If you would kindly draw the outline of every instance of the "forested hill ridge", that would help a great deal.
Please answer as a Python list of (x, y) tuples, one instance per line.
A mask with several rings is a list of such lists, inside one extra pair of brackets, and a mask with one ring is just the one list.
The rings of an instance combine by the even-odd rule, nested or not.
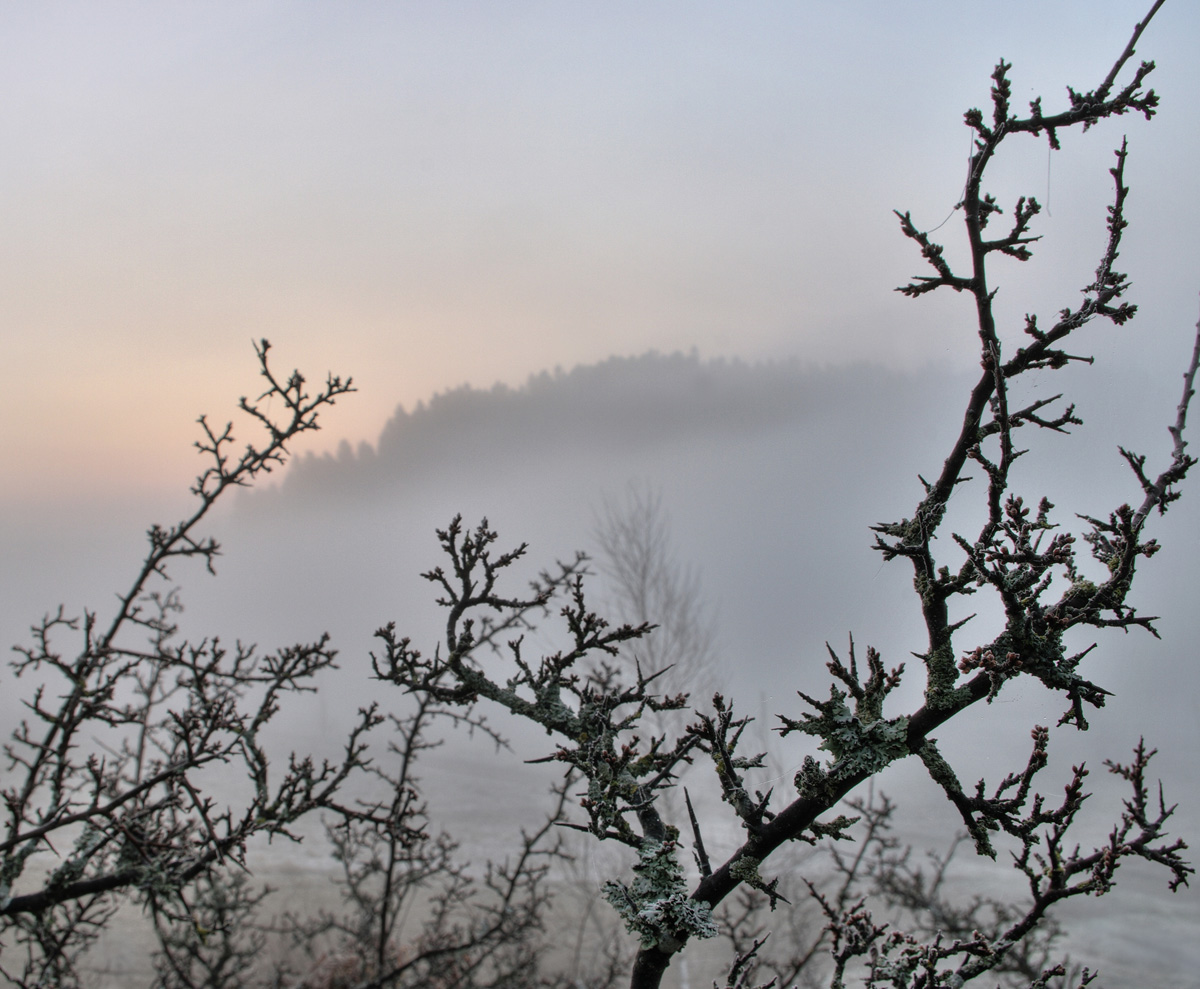
[(934, 381), (944, 387), (948, 374), (929, 371), (905, 374), (870, 365), (820, 368), (794, 360), (754, 363), (723, 359), (703, 360), (694, 352), (609, 358), (599, 363), (532, 374), (519, 388), (498, 384), (486, 390), (464, 385), (438, 394), (409, 411), (400, 406), (385, 425), (376, 444), (343, 442), (336, 454), (298, 456), (275, 493), (306, 500), (306, 495), (394, 490), (435, 473), (528, 468), (533, 462), (579, 454), (603, 458), (619, 458), (685, 442), (709, 439), (720, 442), (785, 426), (842, 428), (865, 416), (889, 418), (899, 409), (922, 403)]

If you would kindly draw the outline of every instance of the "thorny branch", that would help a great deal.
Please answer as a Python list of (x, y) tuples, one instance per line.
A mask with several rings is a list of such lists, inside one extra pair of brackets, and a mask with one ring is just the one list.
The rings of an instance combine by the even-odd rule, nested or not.
[[(1027, 674), (1066, 698), (1067, 709), (1059, 723), (1086, 729), (1085, 706), (1101, 707), (1108, 692), (1079, 673), (1090, 648), (1072, 654), (1063, 639), (1071, 628), (1155, 628), (1127, 601), (1138, 561), (1159, 547), (1142, 533), (1151, 509), (1165, 510), (1194, 461), (1185, 451), (1183, 432), (1200, 350), (1199, 335), (1173, 429), (1173, 461), (1152, 477), (1142, 456), (1122, 451), (1144, 494), (1141, 508), (1120, 506), (1081, 535), (1104, 572), (1092, 578), (1076, 557), (1076, 537), (1052, 519), (1054, 506), (1041, 497), (1034, 512), (1012, 486), (1012, 467), (1027, 451), (1015, 446), (1015, 431), (1024, 427), (1064, 433), (1082, 421), (1058, 396), (1018, 407), (1010, 401), (1011, 383), (1026, 372), (1092, 360), (1064, 350), (1064, 341), (1098, 316), (1124, 326), (1137, 312), (1124, 298), (1130, 283), (1115, 267), (1125, 226), (1127, 144), (1117, 149), (1106, 242), (1080, 305), (1063, 308), (1049, 329), (1027, 315), (1016, 349), (997, 322), (988, 265), (993, 256), (1024, 262), (1032, 257), (1040, 206), (1031, 196), (1018, 198), (1008, 230), (989, 240), (984, 230), (1003, 210), (983, 186), (987, 168), (1006, 139), (1019, 134), (1045, 135), (1054, 150), (1061, 130), (1135, 112), (1151, 119), (1159, 97), (1142, 87), (1154, 64), (1144, 61), (1121, 89), (1115, 83), (1158, 2), (1101, 84), (1091, 91), (1068, 90), (1070, 108), (1046, 116), (1038, 99), (1023, 118), (1011, 112), (1010, 64), (1001, 60), (993, 73), (991, 116), (973, 108), (963, 118), (975, 137), (961, 204), (969, 257), (963, 269), (904, 212), (899, 225), (934, 271), (899, 289), (914, 298), (945, 287), (972, 296), (982, 372), (967, 401), (959, 434), (911, 517), (873, 527), (883, 560), (908, 559), (925, 625), (923, 705), (908, 714), (886, 717), (885, 701), (904, 676), (868, 649), (864, 680), (851, 642), (848, 663), (831, 650), (829, 700), (799, 694), (812, 710), (783, 720), (779, 731), (814, 736), (829, 760), (805, 757), (791, 802), (773, 807), (773, 792), (752, 794), (746, 776), (762, 759), (736, 752), (747, 720), (736, 718), (722, 696), (672, 743), (664, 734), (642, 739), (645, 712), (684, 704), (682, 697), (656, 698), (639, 667), (633, 685), (623, 685), (611, 665), (584, 667), (589, 653), (608, 654), (651, 631), (650, 626), (610, 628), (585, 605), (582, 560), (543, 576), (527, 599), (509, 599), (495, 590), (498, 573), (525, 551), (490, 556), (495, 534), (484, 524), (471, 535), (457, 518), (439, 537), (453, 569), (425, 575), (442, 589), (448, 616), (446, 639), (430, 660), (400, 643), (376, 672), (406, 689), (470, 706), (485, 698), (547, 729), (559, 746), (549, 758), (574, 766), (587, 784), (580, 801), (593, 836), (621, 841), (639, 852), (633, 883), (611, 882), (607, 894), (641, 944), (630, 983), (637, 989), (653, 988), (689, 938), (712, 935), (712, 909), (740, 887), (763, 891), (773, 905), (781, 897), (759, 869), (786, 842), (847, 838), (852, 818), (823, 819), (849, 792), (896, 761), (915, 753), (964, 819), (980, 853), (995, 855), (990, 836), (1001, 832), (1020, 844), (1035, 905), (992, 938), (975, 933), (923, 943), (874, 923), (864, 903), (817, 900), (828, 915), (837, 986), (848, 965), (872, 951), (869, 985), (942, 985), (945, 961), (959, 959), (955, 978), (966, 980), (999, 967), (1055, 901), (1104, 889), (1121, 860), (1137, 855), (1169, 868), (1174, 889), (1190, 875), (1180, 842), (1164, 843), (1169, 807), (1154, 813), (1136, 796), (1108, 848), (1092, 857), (1065, 852), (1065, 835), (1083, 806), (1085, 769), (1079, 766), (1056, 806), (1032, 791), (1034, 776), (1045, 766), (1048, 729), (1037, 727), (1028, 765), (993, 787), (965, 791), (931, 733), (982, 700), (991, 702), (1012, 679)], [(713, 763), (721, 795), (744, 831), (743, 844), (718, 866), (689, 800), (689, 821), (703, 875), (683, 897), (678, 826), (664, 820), (660, 795), (681, 766), (699, 755)], [(955, 562), (942, 562), (934, 547), (952, 497), (966, 497), (971, 462), (982, 470), (983, 524), (974, 536), (951, 532)], [(955, 639), (971, 618), (950, 619), (955, 599), (983, 592), (994, 594), (1004, 611), (1003, 632), (964, 650)], [(556, 597), (570, 646), (534, 662), (526, 657), (519, 633), (500, 648), (499, 632), (518, 632)], [(743, 973), (761, 948), (752, 940), (739, 948)], [(1137, 791), (1146, 760), (1140, 753), (1128, 773)], [(504, 655), (484, 660), (479, 644)]]
[[(109, 919), (119, 896), (133, 896), (159, 915), (191, 916), (186, 892), (221, 868), (242, 865), (247, 840), (254, 835), (293, 836), (290, 827), (300, 816), (331, 804), (337, 791), (364, 761), (364, 734), (381, 719), (372, 708), (361, 712), (338, 761), (318, 763), (293, 755), (284, 770), (273, 774), (260, 736), (292, 692), (314, 689), (314, 678), (335, 663), (327, 637), (260, 655), (253, 646), (228, 648), (217, 638), (175, 644), (178, 593), (155, 588), (174, 559), (200, 558), (211, 572), (220, 546), (195, 532), (221, 494), (285, 463), (291, 440), (318, 427), (319, 411), (354, 389), (350, 380), (332, 376), (312, 395), (298, 371), (279, 379), (268, 363), (269, 342), (254, 345), (267, 389), (255, 400), (240, 399), (240, 409), (265, 429), (266, 439), (236, 454), (232, 423), (219, 430), (201, 416), (202, 439), (195, 444), (208, 463), (191, 489), (199, 504), (175, 526), (150, 528), (146, 557), (107, 625), (89, 610), (81, 620), (66, 617), (62, 607), (33, 628), (33, 640), (11, 664), (16, 676), (36, 680), (26, 715), (4, 746), (8, 778), (2, 793), (6, 821), (0, 844), (0, 930), (25, 948), (20, 969), (6, 957), (1, 972), (18, 984), (72, 984), (75, 960)], [(244, 806), (236, 810), (205, 794), (214, 768), (240, 766), (250, 790)], [(51, 863), (46, 878), (30, 879), (27, 867), (37, 859)], [(284, 416), (276, 420), (264, 410), (273, 398), (283, 404)], [(79, 641), (72, 653), (60, 651), (59, 640), (70, 635)]]

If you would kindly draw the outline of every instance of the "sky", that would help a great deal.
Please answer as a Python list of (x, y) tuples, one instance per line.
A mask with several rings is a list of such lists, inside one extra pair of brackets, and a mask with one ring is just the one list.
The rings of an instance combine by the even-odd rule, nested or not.
[[(307, 450), (375, 440), (392, 411), (461, 384), (519, 383), (530, 373), (624, 354), (697, 348), (701, 356), (968, 367), (975, 361), (964, 298), (906, 299), (891, 291), (923, 268), (890, 210), (909, 209), (923, 228), (942, 223), (958, 199), (969, 143), (961, 112), (986, 104), (990, 70), (1000, 56), (1012, 62), (1015, 105), (1043, 93), (1048, 110), (1064, 103), (1065, 86), (1094, 87), (1125, 43), (1142, 5), (1100, 2), (603, 3), (11, 3), (0, 10), (0, 189), (0, 349), (8, 381), (0, 397), (0, 505), (23, 506), (178, 489), (192, 477), (194, 420), (203, 411), (218, 419), (256, 385), (251, 339), (269, 337), (281, 368), (352, 375), (361, 391), (337, 407)], [(1052, 161), (1043, 141), (1025, 140), (993, 170), (1002, 204), (1029, 193), (1051, 206), (1037, 228), (1049, 238), (1027, 272), (1006, 271), (1000, 311), (1014, 324), (1031, 305), (1048, 314), (1075, 301), (1094, 264), (1113, 148), (1129, 134), (1130, 227), (1124, 258), (1143, 309), (1145, 343), (1125, 357), (1156, 368), (1182, 366), (1200, 284), (1200, 198), (1195, 194), (1200, 74), (1194, 55), (1200, 9), (1169, 1), (1141, 40), (1138, 57), (1155, 58), (1163, 108), (1153, 124), (1129, 117), (1069, 140)], [(961, 241), (954, 216), (944, 229), (951, 258)]]

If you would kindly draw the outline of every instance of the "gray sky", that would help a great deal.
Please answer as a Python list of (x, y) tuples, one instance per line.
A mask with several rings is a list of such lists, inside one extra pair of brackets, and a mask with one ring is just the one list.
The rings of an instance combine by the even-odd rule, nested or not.
[[(955, 2), (571, 3), (139, 3), (7, 5), (0, 12), (0, 122), (7, 139), (0, 165), (0, 341), (8, 382), (0, 398), (4, 504), (70, 500), (78, 493), (177, 490), (191, 475), (194, 416), (222, 410), (255, 385), (250, 338), (269, 336), (282, 366), (353, 374), (362, 391), (337, 409), (312, 449), (374, 439), (393, 409), (462, 383), (520, 382), (531, 371), (653, 349), (840, 363), (863, 358), (903, 366), (974, 363), (967, 299), (908, 301), (891, 290), (922, 267), (889, 211), (899, 206), (929, 228), (949, 215), (961, 187), (968, 142), (961, 111), (987, 103), (990, 70), (1000, 55), (1013, 62), (1015, 106), (1040, 93), (1050, 109), (1065, 101), (1065, 84), (1094, 87), (1120, 50), (1144, 5), (1103, 1)], [(1163, 108), (1153, 125), (1130, 117), (1069, 140), (1051, 164), (1044, 144), (1029, 140), (995, 167), (993, 188), (1007, 207), (1022, 192), (1050, 201), (1037, 229), (1049, 239), (1027, 272), (1002, 271), (1002, 313), (1016, 325), (1023, 311), (1072, 305), (1094, 266), (1113, 147), (1130, 134), (1131, 229), (1123, 259), (1134, 279), (1146, 346), (1129, 360), (1181, 363), (1200, 282), (1200, 198), (1195, 193), (1200, 73), (1194, 54), (1200, 9), (1171, 0), (1142, 39), (1138, 57), (1155, 58)], [(943, 230), (951, 253), (960, 241), (954, 218)]]

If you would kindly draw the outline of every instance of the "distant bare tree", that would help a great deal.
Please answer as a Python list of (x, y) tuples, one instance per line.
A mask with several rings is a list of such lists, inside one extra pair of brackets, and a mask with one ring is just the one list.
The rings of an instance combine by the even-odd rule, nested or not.
[(669, 515), (663, 504), (663, 494), (646, 483), (629, 482), (622, 501), (605, 495), (592, 530), (598, 548), (597, 567), (606, 580), (606, 589), (612, 598), (612, 611), (617, 620), (637, 625), (648, 623), (656, 626), (653, 633), (637, 641), (631, 652), (647, 674), (658, 674), (670, 670), (666, 682), (685, 684), (693, 695), (705, 697), (720, 689), (723, 681), (716, 652), (716, 628), (712, 611), (704, 597), (700, 574), (695, 568), (676, 559)]

